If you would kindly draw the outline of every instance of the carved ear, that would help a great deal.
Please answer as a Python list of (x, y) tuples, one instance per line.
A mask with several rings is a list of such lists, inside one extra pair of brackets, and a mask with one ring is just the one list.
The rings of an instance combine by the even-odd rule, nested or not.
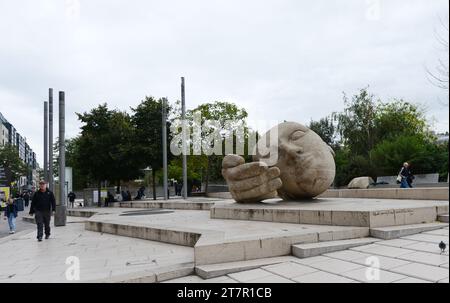
[(334, 156), (336, 156), (334, 151), (331, 146), (327, 144), (327, 146), (329, 149), (334, 158), (336, 157)]

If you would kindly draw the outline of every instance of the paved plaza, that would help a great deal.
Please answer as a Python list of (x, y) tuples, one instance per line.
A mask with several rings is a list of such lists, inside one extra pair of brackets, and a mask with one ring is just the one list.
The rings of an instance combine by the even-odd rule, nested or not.
[[(437, 240), (449, 243), (449, 228), (445, 228), (392, 240), (379, 241), (374, 244), (356, 247), (350, 249), (302, 259), (291, 256), (289, 261), (234, 273), (209, 279), (203, 279), (196, 275), (165, 281), (169, 283), (437, 283), (449, 283), (449, 258), (448, 251), (441, 255)], [(374, 278), (370, 274), (373, 270), (367, 266), (375, 257), (380, 263), (379, 279)], [(234, 263), (234, 266), (245, 266), (245, 261), (239, 265)]]
[(80, 282), (103, 282), (126, 275), (137, 273), (141, 276), (146, 276), (145, 272), (156, 272), (162, 268), (178, 266), (182, 267), (188, 264), (192, 268), (194, 257), (193, 248), (189, 247), (118, 236), (93, 232), (84, 230), (83, 218), (69, 217), (66, 227), (52, 227), (52, 234), (50, 239), (36, 242), (36, 230), (19, 232), (17, 234), (0, 239), (0, 248), (2, 252), (2, 258), (0, 258), (0, 283), (16, 282), (61, 283), (73, 282), (66, 279), (66, 273), (71, 264), (66, 264), (67, 258), (74, 256), (79, 258), (80, 270)]
[[(0, 283), (16, 282), (93, 283), (101, 282), (188, 283), (402, 283), (449, 283), (449, 252), (440, 253), (439, 242), (449, 243), (449, 230), (448, 223), (431, 222), (418, 224), (372, 228), (368, 226), (345, 226), (318, 224), (282, 223), (285, 217), (289, 222), (292, 218), (291, 212), (273, 212), (272, 217), (280, 220), (257, 221), (243, 219), (237, 211), (235, 220), (214, 219), (210, 216), (214, 209), (215, 199), (195, 198), (191, 200), (174, 199), (155, 203), (151, 200), (105, 208), (84, 208), (68, 209), (67, 226), (53, 227), (50, 239), (37, 243), (34, 218), (21, 213), (17, 223), (20, 228), (16, 234), (0, 236), (0, 247), (3, 256), (0, 260)], [(406, 223), (421, 214), (409, 207), (399, 208), (402, 203), (409, 206), (419, 202), (397, 202), (394, 213), (397, 219), (402, 215)], [(430, 204), (436, 218), (439, 209), (448, 209), (448, 202)], [(386, 201), (377, 202), (369, 201), (367, 205), (388, 205)], [(79, 277), (74, 276), (74, 265), (79, 269)], [(390, 241), (377, 235), (394, 236)], [(387, 214), (379, 211), (374, 215)], [(431, 213), (427, 206), (425, 214)], [(2, 226), (6, 229), (6, 221)]]

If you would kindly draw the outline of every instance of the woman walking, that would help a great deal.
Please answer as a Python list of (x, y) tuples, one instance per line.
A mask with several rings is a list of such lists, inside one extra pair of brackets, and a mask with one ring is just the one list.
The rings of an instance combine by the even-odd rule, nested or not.
[(9, 226), (10, 230), (9, 234), (14, 234), (16, 230), (15, 220), (16, 220), (18, 214), (18, 210), (17, 206), (14, 202), (13, 198), (11, 196), (8, 200), (8, 202), (5, 209), (5, 219), (9, 220), (8, 221)]
[(399, 174), (400, 184), (400, 188), (411, 188), (412, 179), (414, 178), (411, 172), (409, 167), (409, 163), (405, 162), (403, 165)]

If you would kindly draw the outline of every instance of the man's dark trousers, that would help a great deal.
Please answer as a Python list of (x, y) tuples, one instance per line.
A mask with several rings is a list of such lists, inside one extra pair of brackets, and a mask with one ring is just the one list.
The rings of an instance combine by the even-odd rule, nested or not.
[(46, 236), (50, 236), (50, 231), (51, 231), (50, 227), (51, 211), (37, 211), (36, 209), (35, 215), (35, 219), (37, 226), (37, 238), (42, 240), (44, 229), (45, 226), (45, 234)]

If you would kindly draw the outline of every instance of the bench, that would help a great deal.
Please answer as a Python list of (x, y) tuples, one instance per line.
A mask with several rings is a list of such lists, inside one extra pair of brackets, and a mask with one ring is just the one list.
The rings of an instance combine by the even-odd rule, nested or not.
[[(435, 184), (439, 183), (439, 175), (438, 173), (435, 173), (431, 174), (422, 174), (414, 175), (415, 179), (413, 180), (413, 184)], [(397, 184), (397, 176), (379, 176), (381, 177), (377, 177), (376, 184), (387, 184), (385, 183), (392, 185)]]

